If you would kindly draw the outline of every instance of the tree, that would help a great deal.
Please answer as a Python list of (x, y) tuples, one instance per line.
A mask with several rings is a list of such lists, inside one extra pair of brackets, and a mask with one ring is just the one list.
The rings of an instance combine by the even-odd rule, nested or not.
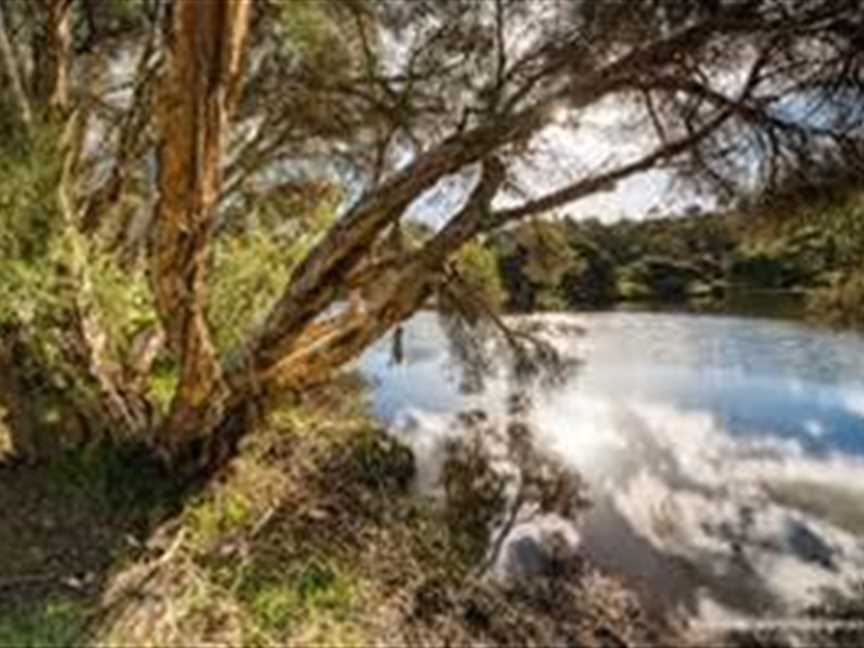
[[(864, 12), (857, 0), (713, 0), (709, 2), (670, 0), (527, 2), (520, 0), (315, 1), (213, 0), (209, 2), (44, 0), (0, 13), (0, 50), (10, 82), (4, 86), (5, 120), (27, 125), (36, 106), (52, 105), (44, 119), (59, 130), (57, 153), (64, 159), (58, 201), (66, 239), (78, 242), (80, 254), (67, 270), (79, 287), (104, 280), (93, 272), (97, 259), (126, 274), (130, 286), (145, 256), (155, 320), (123, 345), (114, 344), (94, 290), (84, 290), (62, 322), (76, 322), (83, 342), (75, 345), (99, 396), (102, 425), (152, 439), (167, 456), (176, 458), (192, 447), (210, 452), (240, 428), (247, 403), (274, 389), (303, 390), (322, 382), (441, 291), (454, 296), (452, 259), (466, 243), (521, 221), (548, 213), (642, 172), (666, 166), (701, 189), (731, 193), (755, 175), (764, 186), (807, 177), (812, 169), (840, 163), (860, 174), (864, 108)], [(212, 250), (244, 232), (251, 214), (278, 215), (263, 231), (294, 241), (285, 284), (232, 348), (218, 348), (206, 309), (216, 283)], [(604, 112), (641, 142), (600, 161), (588, 154), (562, 168), (553, 161), (563, 153), (550, 136), (574, 138), (564, 154), (575, 155), (593, 116)], [(407, 243), (399, 225), (413, 207), (446, 182), (465, 189), (463, 198), (432, 236)], [(336, 184), (349, 196), (339, 217), (306, 223), (303, 216), (334, 200)], [(164, 408), (141, 381), (168, 365), (173, 371)], [(536, 182), (536, 170), (561, 172), (561, 182)], [(121, 101), (111, 97), (118, 77), (132, 88)], [(33, 342), (20, 321), (10, 321), (25, 347)], [(111, 43), (117, 67), (86, 65), (108, 57)], [(21, 375), (21, 361), (6, 356), (9, 375)], [(88, 147), (87, 135), (95, 133), (103, 143)], [(35, 152), (35, 129), (24, 155)], [(30, 352), (30, 364), (46, 363)]]

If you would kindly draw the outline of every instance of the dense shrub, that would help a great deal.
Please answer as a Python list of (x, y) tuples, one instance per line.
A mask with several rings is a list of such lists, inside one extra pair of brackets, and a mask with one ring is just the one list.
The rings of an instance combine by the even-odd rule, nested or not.
[(864, 326), (864, 270), (836, 277), (829, 287), (817, 290), (809, 295), (807, 304), (809, 313), (813, 318), (841, 326)]

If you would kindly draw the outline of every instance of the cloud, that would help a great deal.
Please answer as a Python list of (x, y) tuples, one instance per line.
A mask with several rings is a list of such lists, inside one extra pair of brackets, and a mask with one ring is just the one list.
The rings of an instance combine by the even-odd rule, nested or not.
[[(570, 352), (576, 351), (588, 360), (566, 389), (535, 394), (532, 416), (543, 442), (588, 478), (596, 505), (582, 530), (582, 548), (607, 569), (619, 570), (630, 583), (643, 584), (650, 596), (709, 621), (727, 614), (746, 615), (757, 608), (790, 614), (815, 599), (821, 586), (844, 587), (849, 576), (864, 574), (864, 442), (864, 390), (856, 381), (858, 342), (775, 323), (715, 318), (610, 315), (592, 317), (542, 316), (551, 324), (587, 324), (588, 335), (561, 337)], [(417, 451), (424, 488), (433, 486), (441, 463), (435, 445), (455, 431), (451, 414), (466, 407), (481, 407), (500, 417), (509, 389), (504, 380), (492, 380), (486, 393), (466, 398), (444, 377), (441, 340), (431, 315), (418, 319), (419, 335), (406, 334), (406, 350), (416, 352), (417, 363), (400, 369), (379, 392), (398, 431)]]

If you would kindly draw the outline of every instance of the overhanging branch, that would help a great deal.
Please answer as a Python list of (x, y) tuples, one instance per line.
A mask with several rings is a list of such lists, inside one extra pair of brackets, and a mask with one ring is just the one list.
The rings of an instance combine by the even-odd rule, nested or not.
[(719, 129), (734, 113), (729, 110), (724, 110), (700, 129), (687, 136), (673, 141), (634, 161), (606, 172), (583, 179), (564, 188), (514, 208), (504, 209), (493, 212), (484, 227), (484, 231), (490, 231), (503, 226), (510, 222), (532, 215), (550, 211), (593, 194), (608, 191), (614, 191), (616, 183), (631, 176), (651, 169), (660, 163), (675, 157), (690, 149)]

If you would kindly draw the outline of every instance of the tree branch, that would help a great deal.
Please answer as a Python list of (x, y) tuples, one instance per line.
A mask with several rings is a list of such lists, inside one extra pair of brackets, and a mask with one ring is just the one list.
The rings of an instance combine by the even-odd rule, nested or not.
[(729, 119), (732, 113), (729, 109), (720, 113), (712, 120), (689, 136), (675, 140), (632, 162), (603, 173), (583, 179), (569, 186), (517, 207), (499, 210), (492, 214), (483, 230), (488, 231), (499, 228), (508, 223), (535, 214), (547, 212), (595, 193), (614, 190), (617, 182), (638, 173), (649, 170), (661, 162), (672, 158), (688, 150), (712, 134)]
[(30, 129), (32, 125), (32, 113), (28, 99), (24, 91), (20, 76), (18, 63), (8, 35), (4, 11), (2, 3), (0, 3), (0, 52), (5, 62), (13, 93), (21, 111), (22, 120), (27, 129)]

